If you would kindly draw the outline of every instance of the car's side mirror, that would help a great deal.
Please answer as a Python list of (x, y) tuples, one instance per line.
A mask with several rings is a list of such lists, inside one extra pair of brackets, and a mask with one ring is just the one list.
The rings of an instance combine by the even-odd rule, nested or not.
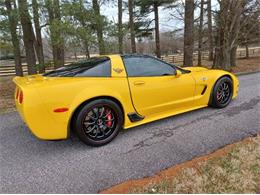
[(181, 76), (182, 74), (182, 72), (181, 71), (177, 69), (175, 75), (177, 78)]

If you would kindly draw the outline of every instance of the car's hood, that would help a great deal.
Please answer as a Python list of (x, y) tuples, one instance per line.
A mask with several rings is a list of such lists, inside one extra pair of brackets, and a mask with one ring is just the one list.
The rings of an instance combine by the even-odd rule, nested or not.
[(209, 70), (207, 68), (201, 67), (185, 67), (182, 69), (188, 70), (192, 72), (199, 72)]

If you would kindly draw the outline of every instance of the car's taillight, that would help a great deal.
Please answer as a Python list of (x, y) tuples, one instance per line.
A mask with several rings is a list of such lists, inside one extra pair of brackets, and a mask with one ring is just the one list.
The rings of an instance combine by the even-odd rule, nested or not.
[(21, 89), (19, 92), (19, 103), (21, 104), (23, 101), (23, 93)]
[(16, 99), (18, 99), (19, 93), (19, 88), (17, 88), (16, 95)]

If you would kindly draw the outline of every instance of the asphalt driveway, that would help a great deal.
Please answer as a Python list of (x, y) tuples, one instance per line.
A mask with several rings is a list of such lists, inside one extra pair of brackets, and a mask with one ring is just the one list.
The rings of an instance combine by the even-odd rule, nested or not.
[(26, 126), (21, 120), (16, 112), (0, 114), (0, 179), (1, 193), (94, 193), (111, 186), (129, 179), (138, 178), (151, 175), (162, 169), (175, 165), (201, 155), (209, 153), (225, 145), (260, 132), (260, 73), (256, 73), (239, 77), (240, 83), (240, 89), (238, 98), (234, 101), (225, 109), (217, 109), (207, 108), (172, 117), (128, 130), (122, 131), (116, 139), (108, 145), (98, 148), (92, 148), (82, 144), (75, 136), (66, 141), (40, 141), (32, 135)]

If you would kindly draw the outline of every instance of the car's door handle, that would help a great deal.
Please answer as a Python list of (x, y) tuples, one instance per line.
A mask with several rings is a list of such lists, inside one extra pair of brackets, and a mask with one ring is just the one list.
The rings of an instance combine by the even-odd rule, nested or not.
[(146, 83), (143, 81), (136, 81), (135, 80), (134, 85), (142, 85)]

